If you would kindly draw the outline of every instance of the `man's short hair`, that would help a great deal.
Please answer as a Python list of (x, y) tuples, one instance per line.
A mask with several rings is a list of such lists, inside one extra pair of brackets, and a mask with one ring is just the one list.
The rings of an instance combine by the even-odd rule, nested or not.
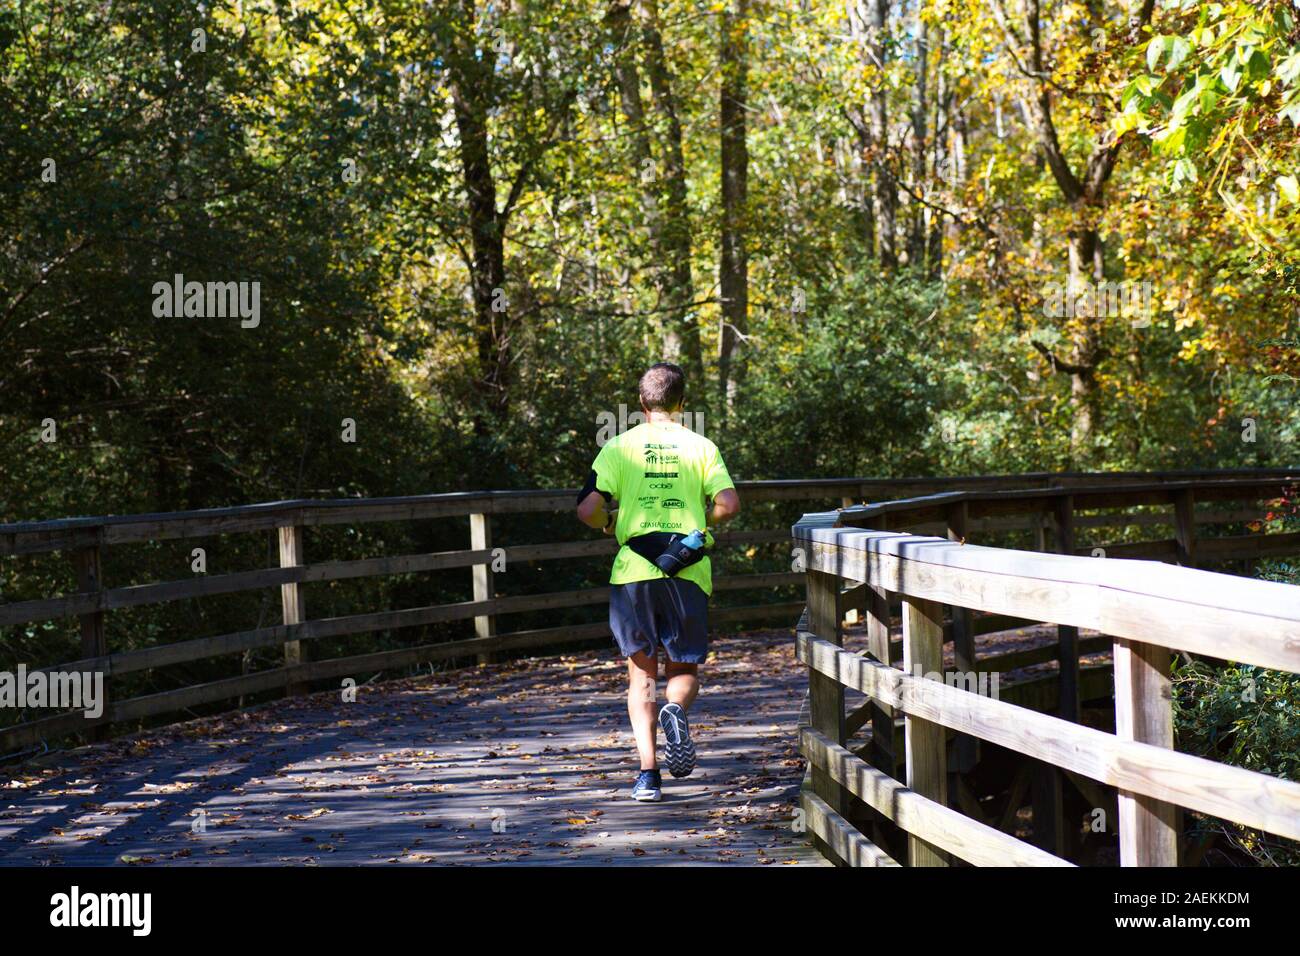
[(681, 368), (674, 364), (660, 362), (650, 367), (641, 377), (639, 383), (640, 400), (645, 409), (672, 412), (679, 410), (683, 402), (684, 392), (684, 374)]

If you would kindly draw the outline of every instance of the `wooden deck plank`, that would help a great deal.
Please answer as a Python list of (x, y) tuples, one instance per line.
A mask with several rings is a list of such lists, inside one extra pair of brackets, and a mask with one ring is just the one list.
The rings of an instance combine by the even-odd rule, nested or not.
[[(701, 763), (692, 778), (675, 780), (665, 773), (665, 802), (639, 805), (625, 796), (637, 768), (625, 711), (623, 662), (610, 650), (516, 662), (366, 686), (371, 673), (359, 673), (357, 702), (344, 704), (338, 691), (277, 702), (255, 710), (192, 722), (44, 758), (43, 762), (0, 770), (0, 865), (125, 865), (258, 865), (480, 864), (567, 865), (826, 865), (793, 825), (804, 764), (797, 753), (799, 715), (807, 674), (795, 659), (789, 629), (717, 641), (692, 718)], [(206, 832), (192, 829), (199, 810), (205, 814)]]

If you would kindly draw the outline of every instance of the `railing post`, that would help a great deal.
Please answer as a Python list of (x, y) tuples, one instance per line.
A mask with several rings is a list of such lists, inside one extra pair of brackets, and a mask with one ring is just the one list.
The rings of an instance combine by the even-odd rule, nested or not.
[(1177, 554), (1177, 564), (1188, 567), (1195, 567), (1194, 491), (1188, 488), (1179, 490), (1174, 493), (1175, 522), (1175, 534)]
[[(303, 565), (303, 528), (297, 524), (278, 527), (279, 561), (281, 567), (295, 567)], [(291, 696), (305, 694), (308, 688), (306, 682), (296, 681), (292, 670), (308, 660), (305, 647), (299, 639), (284, 642), (284, 666), (290, 669), (287, 675), (285, 693)], [(281, 584), (282, 612), (282, 623), (287, 626), (301, 624), (305, 617), (305, 611), (299, 582)]]
[(1064, 819), (1064, 797), (1063, 776), (1059, 768), (1049, 763), (1031, 758), (1031, 770), (1032, 840), (1035, 845), (1042, 849), (1057, 855), (1063, 855), (1066, 851), (1066, 831)]
[[(1066, 854), (1068, 842), (1064, 814), (1064, 780), (1060, 769), (1046, 762), (1033, 760), (1031, 766), (1032, 841), (1040, 848), (1058, 855)], [(1078, 722), (1078, 628), (1058, 625), (1058, 714), (1074, 722)], [(1058, 496), (1052, 503), (1055, 528), (1054, 549), (1059, 553), (1072, 555), (1074, 544), (1073, 495)], [(1045, 510), (1040, 509), (1035, 516), (1035, 542), (1037, 551), (1046, 551), (1044, 519)]]
[[(890, 599), (888, 591), (880, 585), (867, 582), (866, 589), (865, 617), (869, 654), (881, 663), (892, 664), (896, 657), (890, 637)], [(873, 763), (878, 769), (892, 777), (897, 777), (897, 759), (894, 736), (894, 713), (892, 708), (873, 699), (871, 703), (871, 724)]]
[[(98, 545), (75, 551), (73, 556), (79, 592), (94, 593), (103, 590), (101, 552)], [(97, 610), (86, 614), (79, 615), (81, 638), (81, 658), (94, 658), (104, 656), (107, 652), (103, 610)]]
[[(810, 569), (806, 573), (806, 586), (809, 630), (819, 638), (842, 646), (842, 630), (838, 598), (840, 578), (836, 575)], [(843, 685), (832, 677), (823, 674), (809, 666), (810, 726), (841, 746), (846, 742)], [(828, 772), (813, 765), (811, 773), (812, 790), (839, 816), (847, 816), (848, 799), (843, 789)], [(822, 843), (819, 847), (824, 854), (834, 858), (828, 846)]]
[[(103, 590), (101, 548), (97, 545), (73, 552), (73, 559), (79, 592), (95, 593)], [(108, 653), (105, 624), (105, 614), (101, 609), (79, 616), (81, 639), (81, 659), (105, 657)], [(89, 735), (91, 740), (103, 740), (107, 735), (107, 726), (90, 728)], [(106, 700), (104, 704), (106, 715), (108, 709)]]
[[(1170, 678), (1171, 652), (1165, 648), (1117, 638), (1114, 645), (1114, 671), (1116, 718), (1116, 734), (1119, 738), (1173, 749), (1172, 684)], [(1118, 791), (1119, 835), (1122, 866), (1176, 866), (1178, 837), (1175, 806), (1141, 794), (1122, 790)]]
[[(890, 664), (898, 657), (890, 637), (890, 594), (883, 586), (867, 581), (865, 587), (864, 613), (869, 655), (882, 663)], [(892, 778), (898, 779), (898, 760), (896, 752), (894, 709), (872, 697), (868, 702), (871, 740), (870, 761), (875, 768)], [(892, 826), (883, 815), (876, 814), (873, 818), (873, 833), (877, 844), (883, 847), (891, 844), (893, 832)]]
[(856, 585), (848, 589), (841, 591), (839, 597), (840, 608), (839, 612), (842, 620), (845, 624), (852, 625), (857, 624), (861, 621), (864, 610), (866, 585)]
[[(942, 805), (947, 805), (947, 777), (946, 732), (943, 726), (907, 714), (905, 709), (905, 743), (906, 783), (913, 791)], [(905, 597), (903, 604), (903, 659), (905, 672), (919, 678), (928, 673), (941, 675), (943, 668), (943, 628), (942, 605), (928, 600)], [(913, 866), (948, 866), (947, 855), (914, 835), (908, 834), (909, 863)]]
[[(473, 598), (475, 602), (491, 600), (494, 596), (494, 573), (489, 562), (477, 563), (472, 566), (473, 582)], [(491, 532), (490, 515), (483, 513), (470, 514), (471, 550), (486, 550), (491, 548)], [(474, 617), (475, 636), (479, 638), (493, 637), (496, 633), (495, 615), (488, 614)], [(493, 662), (494, 656), (490, 651), (478, 654), (478, 663), (489, 664)]]
[(890, 636), (890, 609), (892, 601), (890, 592), (882, 586), (868, 582), (865, 595), (865, 618), (869, 653), (882, 663), (894, 663), (899, 660), (901, 652), (894, 646)]
[[(1062, 718), (1078, 723), (1080, 719), (1078, 629), (1074, 626), (1058, 625), (1059, 699), (1059, 713)], [(1056, 499), (1054, 506), (1055, 516), (1055, 546), (1058, 553), (1072, 556), (1074, 549), (1074, 499), (1072, 495), (1062, 495)]]
[[(972, 615), (970, 609), (951, 604), (952, 636), (954, 655), (954, 670), (960, 673), (972, 674), (976, 673), (976, 656)], [(948, 506), (946, 515), (947, 537), (952, 542), (964, 542), (968, 533), (968, 503), (963, 500)], [(955, 739), (955, 771), (961, 773), (970, 773), (978, 759), (978, 740), (970, 735), (960, 734)]]

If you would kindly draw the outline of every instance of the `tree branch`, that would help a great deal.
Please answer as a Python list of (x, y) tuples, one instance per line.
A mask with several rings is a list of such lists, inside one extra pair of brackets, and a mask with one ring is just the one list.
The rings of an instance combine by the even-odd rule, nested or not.
[(1072, 363), (1060, 358), (1055, 352), (1037, 340), (1031, 340), (1031, 345), (1044, 356), (1051, 365), (1054, 371), (1067, 374), (1088, 375), (1092, 374), (1109, 353), (1105, 348), (1098, 349), (1092, 362), (1088, 364)]
[[(995, 16), (1003, 30), (1008, 49), (1017, 67), (1035, 85), (1034, 93), (1029, 102), (1029, 113), (1033, 121), (1037, 138), (1053, 176), (1066, 199), (1073, 203), (1083, 196), (1083, 188), (1064, 157), (1051, 113), (1051, 102), (1048, 84), (1050, 77), (1044, 70), (1043, 61), (1039, 0), (1028, 0), (1026, 14), (1026, 23), (1028, 30), (1028, 41), (1022, 41), (1010, 22), (1003, 0), (994, 0), (993, 8)], [(1030, 63), (1023, 64), (1014, 47), (1021, 42), (1027, 42), (1030, 50)]]

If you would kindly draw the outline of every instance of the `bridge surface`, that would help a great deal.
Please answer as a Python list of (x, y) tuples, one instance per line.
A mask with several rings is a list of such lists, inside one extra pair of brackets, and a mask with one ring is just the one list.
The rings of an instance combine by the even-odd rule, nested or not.
[(531, 659), (361, 686), (353, 703), (336, 690), (172, 726), (0, 769), (0, 865), (105, 865), (558, 864), (827, 865), (791, 826), (804, 764), (796, 750), (798, 720), (806, 689), (806, 670), (795, 659), (789, 630), (757, 633), (718, 641), (692, 714), (701, 765), (686, 781), (665, 776), (665, 798), (661, 804), (636, 804), (626, 796), (637, 766), (626, 714), (624, 664), (612, 649)]

